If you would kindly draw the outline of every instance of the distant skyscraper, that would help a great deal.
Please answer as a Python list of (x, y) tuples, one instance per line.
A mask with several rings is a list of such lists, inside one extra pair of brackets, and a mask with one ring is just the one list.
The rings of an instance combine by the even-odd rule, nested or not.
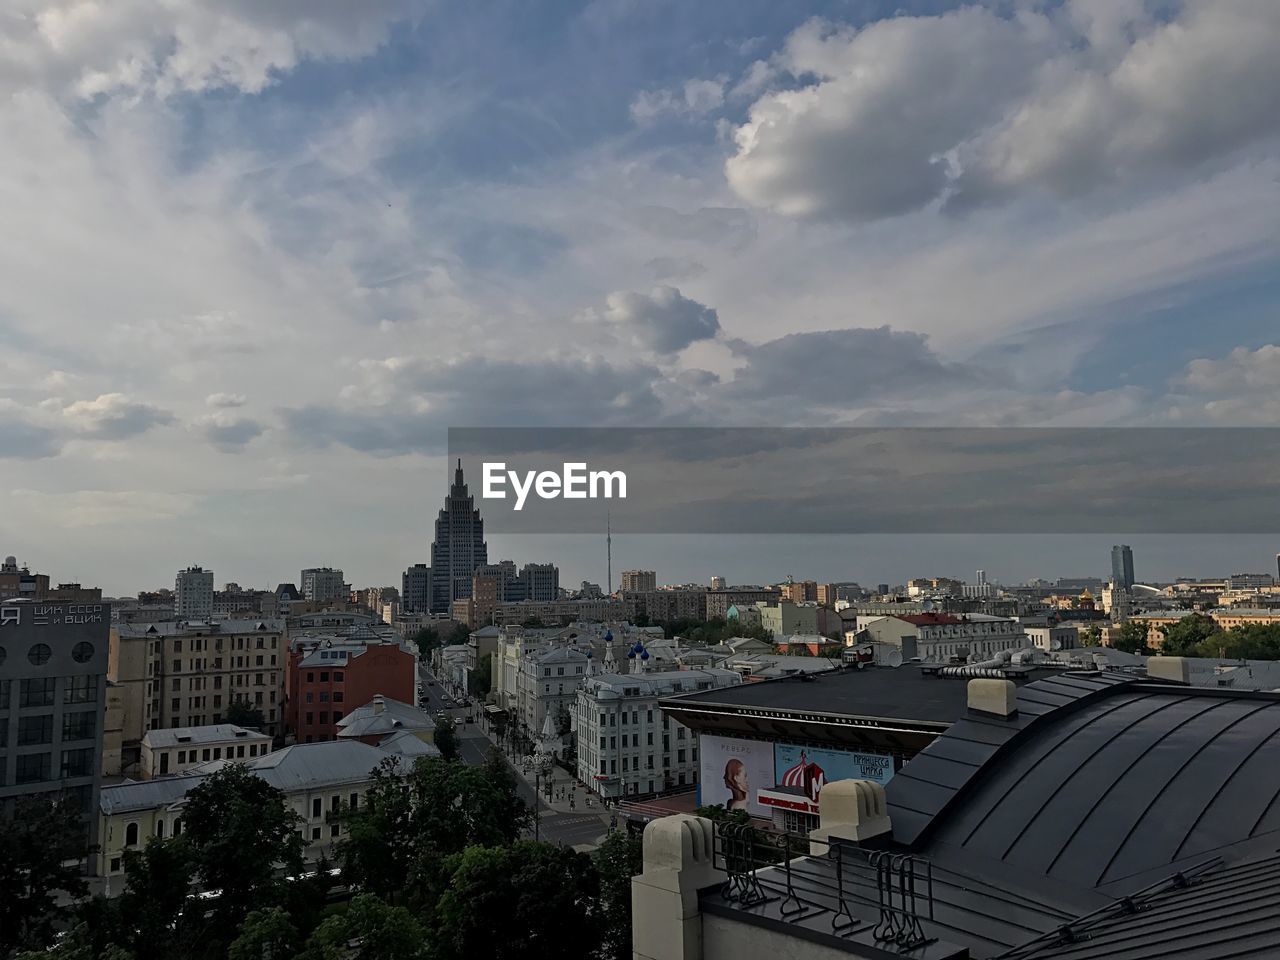
[(987, 578), (985, 570), (979, 568), (976, 572), (976, 583), (981, 586), (987, 584)]
[(214, 571), (194, 566), (178, 572), (175, 581), (174, 602), (176, 618), (184, 620), (207, 619), (212, 616)]
[(453, 483), (436, 520), (435, 535), (431, 550), (431, 578), (430, 613), (449, 613), (453, 600), (470, 598), (472, 577), (477, 567), (487, 563), (487, 545), (483, 538), (483, 522), (464, 481), (462, 467), (459, 459)]
[(1135, 582), (1132, 548), (1128, 545), (1114, 545), (1112, 549), (1111, 557), (1112, 571), (1112, 582), (1127, 589), (1131, 589)]
[(713, 590), (724, 590), (727, 586), (725, 578), (722, 576), (712, 576), (710, 579), (710, 588)]

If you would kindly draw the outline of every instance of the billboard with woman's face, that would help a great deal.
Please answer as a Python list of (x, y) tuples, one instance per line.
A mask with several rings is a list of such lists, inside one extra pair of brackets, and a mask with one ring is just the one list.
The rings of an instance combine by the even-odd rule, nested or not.
[(722, 805), (731, 810), (744, 810), (753, 815), (766, 817), (770, 816), (770, 811), (758, 802), (758, 790), (771, 788), (774, 783), (774, 749), (771, 743), (703, 735), (699, 739), (700, 764), (699, 805)]

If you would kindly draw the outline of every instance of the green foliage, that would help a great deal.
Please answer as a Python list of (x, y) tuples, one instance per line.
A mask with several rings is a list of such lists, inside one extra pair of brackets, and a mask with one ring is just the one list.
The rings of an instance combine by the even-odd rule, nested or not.
[(0, 894), (0, 957), (17, 948), (38, 949), (51, 943), (59, 894), (83, 898), (88, 887), (75, 863), (90, 853), (79, 810), (71, 796), (45, 794), (17, 798), (11, 818), (0, 814)]
[(643, 871), (643, 845), (641, 835), (627, 829), (610, 833), (594, 854), (594, 860), (600, 883), (600, 906), (602, 929), (602, 960), (630, 960), (632, 953), (631, 909), (632, 905), (631, 879)]
[(1148, 629), (1146, 625), (1136, 620), (1130, 620), (1122, 623), (1117, 637), (1113, 640), (1112, 645), (1115, 649), (1132, 654), (1146, 655), (1152, 652), (1147, 644), (1148, 636)]
[(1079, 634), (1080, 643), (1084, 647), (1097, 647), (1101, 645), (1101, 628), (1096, 625), (1092, 625)]
[(416, 632), (411, 641), (417, 648), (422, 659), (426, 659), (431, 651), (442, 645), (437, 628), (431, 627), (424, 627)]
[(322, 922), (309, 939), (305, 950), (299, 955), (298, 960), (415, 960), (425, 956), (423, 931), (417, 919), (405, 908), (390, 905), (373, 895), (365, 894), (354, 897), (347, 910)]
[(526, 628), (540, 628), (544, 627), (543, 621), (538, 616), (530, 616), (523, 621), (521, 625)]
[(716, 645), (734, 637), (745, 637), (767, 641), (771, 639), (770, 635), (761, 625), (747, 625), (736, 619), (730, 621), (720, 617), (714, 617), (704, 621), (684, 619), (665, 621), (661, 624), (668, 636), (679, 636), (695, 644)]
[(188, 848), (197, 880), (205, 890), (221, 890), (221, 896), (212, 901), (204, 934), (211, 949), (234, 938), (236, 925), (252, 910), (282, 904), (286, 897), (286, 885), (278, 876), (277, 867), (292, 875), (301, 872), (303, 843), (297, 817), (286, 805), (284, 794), (247, 770), (242, 764), (229, 764), (202, 780), (186, 797), (182, 843)]
[(195, 867), (191, 853), (184, 838), (153, 839), (140, 850), (126, 850), (124, 854), (125, 890), (117, 902), (121, 926), (120, 940), (128, 946), (139, 960), (163, 960), (172, 954), (175, 945), (189, 945), (199, 942), (201, 935), (200, 927), (183, 916), (194, 879)]
[(492, 658), (488, 656), (481, 656), (474, 670), (470, 671), (468, 678), (469, 693), (479, 699), (485, 698), (492, 688)]
[(449, 880), (430, 917), (432, 960), (472, 960), (481, 956), (489, 960), (588, 960), (597, 956), (603, 919), (598, 908), (599, 878), (589, 856), (568, 849), (530, 840), (503, 847), (472, 847), (450, 858), (445, 868)]
[(239, 726), (260, 730), (264, 729), (266, 725), (266, 719), (261, 709), (253, 705), (245, 698), (241, 696), (236, 696), (229, 702), (225, 716), (225, 722)]
[(1164, 625), (1159, 628), (1164, 638), (1161, 650), (1163, 654), (1173, 656), (1194, 656), (1196, 648), (1204, 641), (1218, 632), (1218, 625), (1212, 618), (1204, 614), (1193, 613), (1170, 625)]
[(1247, 624), (1213, 634), (1199, 643), (1194, 649), (1193, 655), (1203, 657), (1235, 659), (1280, 660), (1280, 624)]
[(457, 760), (460, 756), (458, 738), (451, 720), (446, 717), (437, 723), (434, 735), (434, 743), (440, 751), (443, 758), (447, 760)]
[(402, 895), (415, 902), (430, 902), (441, 877), (439, 872), (443, 859), (472, 845), (496, 846), (513, 842), (532, 817), (516, 792), (515, 780), (500, 755), (496, 764), (492, 760), (479, 768), (435, 757), (420, 759), (406, 776), (396, 772), (393, 760), (380, 767), (360, 809), (346, 813), (347, 834), (338, 844), (337, 853), (346, 880), (362, 890), (391, 900)]
[(299, 935), (287, 911), (278, 906), (249, 912), (240, 928), (239, 934), (229, 947), (227, 954), (228, 960), (288, 960), (296, 955), (299, 945)]

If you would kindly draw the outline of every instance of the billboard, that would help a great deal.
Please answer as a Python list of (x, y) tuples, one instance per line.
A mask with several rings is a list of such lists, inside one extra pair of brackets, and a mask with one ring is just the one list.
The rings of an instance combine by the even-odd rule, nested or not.
[(699, 805), (723, 805), (729, 809), (744, 809), (753, 816), (770, 817), (770, 811), (759, 802), (758, 791), (774, 786), (775, 749), (771, 743), (703, 735), (699, 741), (700, 756)]
[(836, 750), (787, 744), (774, 744), (774, 783), (772, 788), (757, 794), (757, 800), (765, 807), (776, 807), (814, 814), (818, 813), (818, 800), (821, 789), (828, 782), (848, 779), (869, 780), (884, 784), (894, 775), (894, 758), (888, 755)]

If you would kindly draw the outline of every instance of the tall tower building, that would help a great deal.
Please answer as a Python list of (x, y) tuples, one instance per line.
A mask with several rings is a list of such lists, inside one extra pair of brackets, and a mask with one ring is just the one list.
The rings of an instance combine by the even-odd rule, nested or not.
[(487, 545), (483, 538), (483, 522), (465, 483), (460, 458), (456, 467), (454, 481), (436, 520), (435, 535), (431, 550), (430, 579), (430, 613), (449, 613), (453, 600), (470, 598), (472, 577), (477, 567), (487, 563)]
[(1132, 588), (1135, 582), (1132, 548), (1128, 545), (1114, 545), (1112, 549), (1111, 557), (1112, 569), (1112, 582), (1123, 587), (1127, 590)]
[(430, 577), (430, 567), (424, 563), (417, 563), (406, 569), (402, 576), (402, 607), (406, 613), (424, 613), (429, 611)]
[(213, 603), (213, 588), (214, 572), (197, 566), (193, 566), (178, 572), (175, 581), (174, 601), (176, 618), (183, 620), (209, 619), (212, 615)]

